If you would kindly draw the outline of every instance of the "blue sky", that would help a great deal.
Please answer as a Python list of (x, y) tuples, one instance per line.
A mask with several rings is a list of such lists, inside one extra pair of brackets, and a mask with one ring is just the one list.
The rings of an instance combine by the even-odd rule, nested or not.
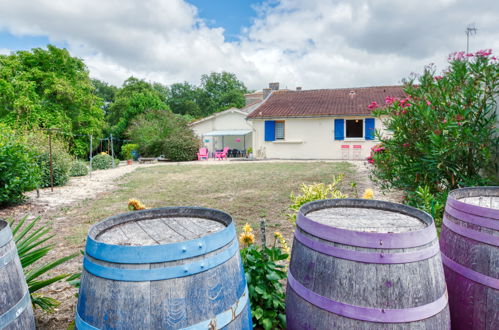
[(185, 81), (199, 85), (201, 76), (205, 73), (227, 71), (233, 73), (251, 89), (259, 90), (271, 82), (279, 82), (291, 89), (299, 85), (305, 89), (355, 87), (398, 84), (413, 72), (421, 72), (428, 63), (435, 63), (438, 73), (446, 68), (448, 54), (466, 48), (465, 27), (472, 22), (476, 23), (479, 32), (470, 39), (470, 51), (492, 48), (496, 56), (499, 50), (499, 1), (495, 0), (261, 0), (72, 0), (57, 1), (36, 0), (0, 0), (0, 54), (44, 46), (48, 43), (67, 48), (72, 55), (83, 59), (91, 76), (118, 86), (130, 76), (166, 84)]
[(187, 1), (197, 7), (201, 18), (205, 19), (208, 25), (214, 27), (223, 27), (225, 31), (224, 35), (227, 41), (237, 41), (244, 26), (247, 28), (251, 25), (251, 20), (256, 16), (256, 12), (253, 7), (261, 4), (263, 0), (256, 1), (254, 0), (189, 0)]

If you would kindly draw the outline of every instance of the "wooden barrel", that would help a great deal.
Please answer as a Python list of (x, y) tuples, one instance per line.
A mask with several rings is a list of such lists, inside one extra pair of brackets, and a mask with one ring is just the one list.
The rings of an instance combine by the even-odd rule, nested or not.
[(449, 304), (453, 329), (499, 329), (499, 187), (475, 187), (455, 190), (449, 193), (445, 210), (440, 242), (445, 273), (449, 294)]
[(251, 314), (248, 292), (234, 225), (232, 219), (228, 214), (210, 209), (190, 207), (168, 207), (131, 212), (109, 218), (93, 226), (88, 234), (75, 323), (78, 329), (237, 329), (252, 329)]
[(0, 329), (18, 330), (35, 329), (35, 322), (30, 296), (18, 255), (15, 243), (12, 238), (12, 234), (7, 222), (0, 220)]
[(298, 214), (288, 278), (286, 301), (287, 329), (450, 329), (450, 323), (446, 287), (436, 231), (432, 217), (426, 213), (408, 206), (375, 200), (344, 199), (314, 201), (302, 206)]

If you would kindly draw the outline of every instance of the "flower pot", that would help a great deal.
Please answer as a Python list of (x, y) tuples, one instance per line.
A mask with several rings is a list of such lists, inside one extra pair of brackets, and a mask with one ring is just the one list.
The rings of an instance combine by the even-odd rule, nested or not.
[(133, 164), (133, 160), (129, 159), (131, 160), (127, 160), (127, 165), (132, 165)]

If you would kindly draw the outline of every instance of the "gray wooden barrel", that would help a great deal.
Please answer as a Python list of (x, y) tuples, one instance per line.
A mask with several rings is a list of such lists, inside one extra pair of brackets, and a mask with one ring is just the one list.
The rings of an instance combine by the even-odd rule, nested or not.
[(252, 329), (250, 304), (243, 266), (240, 257), (235, 229), (232, 219), (228, 214), (210, 209), (190, 207), (170, 207), (131, 212), (109, 218), (93, 226), (89, 231), (84, 259), (75, 324), (78, 329), (233, 329)]
[(499, 329), (499, 187), (475, 187), (455, 190), (449, 193), (445, 210), (440, 242), (445, 273), (449, 294), (449, 302), (452, 323), (454, 329)]
[(0, 329), (7, 329), (12, 330), (17, 329), (21, 330), (30, 329), (35, 329), (35, 322), (30, 296), (18, 255), (15, 243), (12, 238), (12, 234), (7, 222), (0, 220)]
[(313, 201), (302, 206), (298, 214), (291, 259), (289, 268), (286, 301), (287, 329), (451, 329), (446, 287), (436, 231), (432, 217), (426, 213), (408, 206), (375, 200), (347, 199)]

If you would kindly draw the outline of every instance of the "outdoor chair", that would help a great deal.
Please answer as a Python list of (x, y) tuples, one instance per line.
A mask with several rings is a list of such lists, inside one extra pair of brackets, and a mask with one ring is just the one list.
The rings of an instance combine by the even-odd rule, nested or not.
[(342, 160), (348, 160), (349, 158), (349, 150), (350, 146), (348, 145), (341, 145), (342, 156)]
[(362, 159), (361, 158), (361, 150), (362, 146), (360, 145), (353, 145), (353, 159), (358, 160)]
[(227, 159), (227, 156), (229, 149), (230, 148), (226, 147), (220, 152), (221, 151), (216, 152), (215, 156), (217, 159), (218, 160)]
[(208, 160), (208, 149), (206, 148), (200, 148), (198, 154), (197, 152), (198, 160), (204, 160), (202, 159)]

